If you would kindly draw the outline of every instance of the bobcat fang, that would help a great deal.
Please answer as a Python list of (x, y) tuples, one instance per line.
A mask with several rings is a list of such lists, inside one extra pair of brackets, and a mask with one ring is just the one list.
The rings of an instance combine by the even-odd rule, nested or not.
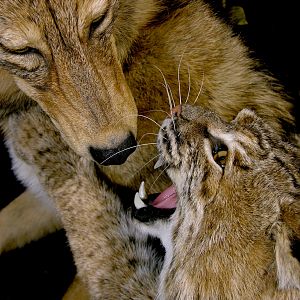
[(154, 168), (155, 169), (156, 169), (160, 168), (163, 164), (164, 163), (161, 157), (159, 157), (158, 161), (155, 163)]
[(149, 197), (148, 196), (145, 190), (145, 186), (144, 181), (142, 181), (139, 188), (139, 192), (135, 194), (134, 203), (136, 209), (140, 209), (144, 207), (146, 207), (145, 203), (142, 201), (145, 200)]
[(142, 181), (139, 188), (139, 195), (142, 200), (146, 200), (148, 197), (148, 196), (145, 190), (145, 185), (144, 181)]

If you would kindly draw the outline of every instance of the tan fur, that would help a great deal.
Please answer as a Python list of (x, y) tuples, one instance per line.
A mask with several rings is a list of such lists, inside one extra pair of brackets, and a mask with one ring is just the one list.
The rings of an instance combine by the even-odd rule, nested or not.
[[(6, 87), (6, 93), (0, 91), (1, 99), (0, 104), (2, 117), (13, 111), (18, 110), (28, 98), (24, 96), (19, 101), (16, 95), (16, 85), (8, 81), (14, 79), (25, 93), (40, 104), (63, 134), (65, 140), (77, 153), (87, 155), (88, 146), (112, 146), (118, 144), (129, 128), (136, 133), (136, 111), (157, 120), (162, 120), (166, 114), (155, 112), (150, 113), (149, 110), (169, 110), (166, 89), (162, 86), (164, 82), (158, 68), (163, 72), (173, 93), (176, 102), (179, 102), (177, 71), (181, 60), (180, 76), (182, 101), (186, 100), (190, 85), (189, 103), (195, 101), (202, 85), (199, 102), (214, 109), (229, 120), (242, 108), (246, 106), (253, 108), (272, 122), (282, 132), (281, 121), (292, 123), (293, 119), (289, 111), (291, 107), (272, 78), (253, 70), (257, 64), (247, 57), (247, 50), (225, 25), (218, 21), (201, 1), (156, 1), (152, 0), (122, 1), (77, 1), (78, 13), (73, 13), (75, 2), (70, 0), (62, 2), (56, 1), (21, 1), (21, 5), (13, 0), (5, 0), (0, 3), (1, 16), (0, 42), (4, 47), (14, 49), (11, 39), (2, 38), (10, 33), (28, 46), (37, 48), (45, 57), (46, 68), (42, 67), (34, 72), (21, 71), (17, 65), (34, 63), (42, 57), (13, 55), (4, 50), (0, 50), (0, 60), (1, 68), (10, 72), (13, 76), (4, 71), (0, 73), (11, 86), (11, 95)], [(88, 12), (99, 2), (98, 12), (93, 12), (94, 16), (103, 13), (102, 5), (114, 6), (115, 19), (109, 38), (100, 38), (97, 33), (88, 40), (84, 31), (92, 19)], [(147, 119), (138, 117), (138, 139), (148, 132), (155, 132), (156, 126)], [(39, 27), (39, 44), (34, 43), (35, 38), (30, 38), (23, 27), (27, 27), (31, 24)], [(123, 167), (114, 167), (109, 171), (110, 177), (124, 183)], [(140, 142), (154, 141), (147, 136)], [(80, 31), (74, 27), (79, 18)], [(136, 168), (137, 162), (132, 157), (131, 162)], [(131, 92), (134, 97), (136, 104), (132, 102)], [(80, 6), (84, 8), (84, 13), (79, 10)], [(127, 84), (131, 91), (127, 93)], [(142, 159), (139, 166), (143, 165)]]
[[(95, 40), (100, 38), (94, 35), (92, 41), (88, 39), (88, 25), (81, 26), (83, 17), (89, 20), (86, 15), (76, 15), (77, 4), (73, 1), (63, 2), (49, 1), (23, 1), (22, 5), (18, 5), (17, 1), (2, 1), (0, 8), (2, 17), (0, 35), (3, 48), (0, 52), (3, 68), (18, 74), (14, 79), (19, 88), (41, 105), (64, 135), (69, 144), (80, 154), (87, 155), (89, 146), (100, 147), (106, 146), (111, 147), (121, 142), (129, 131), (136, 135), (136, 118), (121, 118), (137, 113), (136, 105), (124, 77), (115, 44), (115, 39), (112, 35), (104, 39), (102, 47), (95, 47)], [(78, 8), (87, 13), (96, 8), (102, 14), (103, 6), (92, 5), (94, 1), (83, 2)], [(24, 55), (12, 54), (6, 50), (14, 51), (30, 47), (38, 50), (41, 54), (27, 54), (24, 60)], [(51, 15), (52, 11), (56, 12), (58, 20), (67, 20), (68, 29), (64, 23), (57, 25), (57, 19)], [(72, 15), (78, 17), (79, 28), (75, 28), (77, 21)], [(113, 1), (106, 1), (109, 9)], [(114, 124), (113, 130), (108, 129)], [(78, 36), (78, 30), (82, 30)], [(28, 13), (32, 10), (29, 18)]]
[(9, 205), (4, 208), (0, 211), (0, 253), (20, 247), (27, 243), (32, 241), (33, 238), (38, 239), (61, 228), (62, 227), (61, 220), (53, 204), (49, 201), (43, 205), (40, 204), (41, 199), (36, 198), (36, 196), (28, 191), (26, 191), (18, 197)]
[[(161, 274), (159, 298), (164, 299), (300, 299), (300, 262), (292, 256), (290, 240), (299, 237), (298, 218), (291, 222), (290, 215), (299, 216), (299, 184), (300, 180), (299, 167), (299, 149), (281, 141), (279, 136), (261, 119), (249, 110), (244, 110), (239, 113), (235, 120), (230, 123), (223, 122), (215, 113), (197, 107), (185, 106), (180, 117), (174, 120), (168, 119), (163, 124), (159, 140), (159, 149), (170, 176), (176, 187), (178, 198), (176, 211), (170, 221), (170, 240), (164, 242), (172, 246), (167, 248), (165, 264)], [(215, 145), (227, 145), (228, 152), (224, 170), (214, 161), (213, 152)]]
[[(225, 25), (218, 21), (201, 1), (157, 1), (153, 0), (117, 1), (114, 9), (116, 16), (109, 38), (101, 38), (98, 33), (88, 39), (86, 35), (91, 21), (96, 20), (103, 14), (103, 7), (112, 5), (112, 1), (51, 1), (5, 0), (0, 3), (1, 22), (0, 27), (0, 74), (0, 116), (5, 128), (6, 118), (9, 114), (26, 109), (32, 104), (30, 97), (41, 105), (64, 136), (64, 140), (79, 153), (86, 156), (89, 146), (109, 147), (118, 144), (130, 128), (135, 131), (136, 118), (138, 126), (138, 140), (142, 143), (153, 142), (153, 136), (143, 134), (156, 132), (157, 126), (146, 118), (136, 116), (136, 105), (139, 113), (159, 121), (165, 117), (165, 113), (150, 110), (169, 110), (166, 90), (163, 86), (164, 81), (158, 68), (163, 72), (172, 91), (174, 99), (178, 104), (179, 96), (178, 72), (180, 61), (180, 90), (182, 101), (195, 102), (198, 96), (198, 102), (210, 107), (229, 120), (243, 107), (248, 106), (255, 109), (269, 120), (281, 133), (281, 121), (289, 123), (293, 122), (289, 111), (291, 106), (285, 99), (273, 79), (254, 70), (257, 64), (247, 57), (247, 50)], [(145, 163), (153, 157), (153, 152), (143, 145), (130, 157), (125, 165), (106, 168), (105, 172), (113, 181), (136, 188), (142, 178), (155, 178), (156, 174), (151, 169), (153, 164), (149, 164), (139, 172)], [(44, 55), (30, 54), (25, 56), (10, 53), (7, 48), (13, 50), (18, 43), (20, 48), (26, 46), (35, 47)], [(35, 71), (26, 71), (31, 65), (37, 63), (43, 66)], [(128, 84), (131, 92), (123, 93), (121, 87), (126, 88)], [(122, 66), (126, 82), (120, 72), (120, 65)], [(73, 13), (76, 2), (78, 6), (78, 12)], [(136, 104), (132, 104), (132, 92)], [(24, 181), (24, 176), (18, 175), (20, 179)], [(98, 31), (104, 30), (101, 25)], [(78, 23), (79, 28), (73, 26)]]
[(87, 300), (89, 299), (89, 295), (86, 288), (85, 287), (82, 282), (78, 277), (76, 277), (69, 288), (68, 289), (64, 296), (62, 300)]
[[(58, 132), (48, 133), (53, 124), (41, 112), (38, 108), (31, 108), (28, 112), (10, 117), (9, 128), (12, 142), (18, 155), (22, 157), (26, 164), (32, 167), (39, 176), (41, 184), (54, 202), (61, 215), (75, 260), (79, 276), (87, 287), (93, 299), (127, 299), (133, 296), (137, 299), (151, 299), (155, 297), (158, 276), (162, 261), (154, 247), (147, 242), (147, 235), (141, 234), (136, 228), (130, 216), (130, 212), (123, 209), (118, 190), (115, 185), (104, 179), (98, 181), (93, 164), (85, 159), (78, 156), (63, 142)], [(131, 201), (132, 194), (129, 189), (121, 193), (124, 202)], [(27, 139), (23, 139), (24, 132), (30, 133)]]
[[(292, 124), (293, 118), (290, 113), (291, 105), (272, 78), (255, 70), (258, 65), (247, 56), (247, 50), (225, 25), (218, 21), (203, 1), (171, 0), (160, 1), (152, 0), (87, 1), (3, 0), (0, 4), (0, 74), (6, 84), (0, 84), (0, 114), (14, 160), (23, 160), (25, 169), (36, 168), (20, 150), (19, 142), (23, 142), (29, 147), (28, 143), (31, 139), (32, 126), (44, 126), (42, 121), (37, 124), (31, 122), (19, 132), (17, 141), (11, 143), (15, 138), (7, 117), (16, 112), (25, 111), (36, 101), (53, 121), (42, 129), (45, 136), (52, 136), (57, 128), (65, 141), (78, 154), (88, 157), (88, 147), (112, 147), (118, 145), (130, 130), (142, 142), (153, 142), (153, 137), (144, 134), (157, 132), (157, 126), (145, 118), (135, 116), (138, 112), (159, 122), (165, 117), (164, 113), (148, 110), (169, 110), (168, 97), (159, 68), (166, 78), (177, 104), (180, 99), (193, 103), (199, 93), (198, 102), (215, 110), (227, 120), (231, 120), (242, 107), (254, 108), (273, 125), (279, 133), (284, 133), (282, 122)], [(107, 167), (102, 169), (112, 182), (136, 189), (141, 180), (147, 178), (148, 188), (161, 171), (152, 172), (153, 162), (142, 168), (156, 153), (155, 146), (140, 146), (124, 165)], [(85, 258), (86, 244), (69, 233), (70, 240), (80, 245), (73, 248), (80, 274), (87, 279), (86, 270), (92, 277), (95, 270), (93, 266), (94, 258)], [(92, 35), (88, 34), (91, 23), (103, 15), (106, 6), (112, 8)], [(151, 189), (157, 191), (165, 187), (168, 180), (163, 176)], [(37, 49), (40, 53), (19, 54), (14, 52), (26, 47)], [(87, 212), (103, 205), (95, 202), (84, 202)], [(76, 216), (80, 215), (82, 204), (70, 201)], [(79, 228), (88, 220), (73, 217), (72, 224), (76, 221)], [(51, 149), (62, 161), (64, 149)], [(98, 248), (97, 236), (91, 236), (90, 246)], [(37, 119), (47, 117), (37, 109), (35, 113)], [(114, 16), (110, 30), (106, 29), (112, 12)], [(178, 92), (178, 73), (180, 63), (180, 96)], [(65, 224), (64, 210), (58, 205), (59, 211)], [(59, 176), (60, 168), (57, 174), (52, 170), (53, 182)], [(33, 142), (30, 147), (37, 148), (43, 144)], [(24, 172), (18, 176), (27, 183)], [(37, 172), (37, 178), (44, 177), (43, 172)], [(47, 191), (52, 188), (46, 184), (42, 187)], [(44, 160), (45, 151), (39, 153)], [(43, 161), (34, 161), (38, 164)]]
[[(159, 139), (159, 147), (162, 157), (169, 166), (168, 173), (176, 185), (178, 197), (177, 208), (170, 221), (165, 221), (172, 231), (167, 245), (164, 267), (158, 252), (147, 241), (146, 235), (139, 230), (142, 224), (132, 219), (130, 205), (134, 197), (128, 190), (124, 193), (100, 173), (96, 178), (93, 164), (79, 157), (63, 143), (59, 134), (49, 135), (48, 127), (52, 124), (34, 108), (25, 113), (10, 117), (9, 128), (16, 151), (38, 174), (41, 184), (52, 198), (61, 214), (74, 256), (79, 275), (87, 287), (92, 299), (288, 299), (297, 300), (300, 295), (300, 263), (291, 255), (290, 240), (300, 235), (296, 220), (291, 222), (291, 216), (299, 216), (299, 149), (287, 143), (282, 142), (280, 137), (262, 120), (249, 110), (244, 110), (229, 124), (222, 121), (217, 115), (199, 108), (183, 107), (182, 118), (175, 120), (175, 127), (179, 134), (180, 144), (173, 143), (174, 125), (170, 119), (163, 124), (162, 136), (171, 141), (171, 156), (164, 149), (165, 139)], [(209, 137), (206, 132), (228, 146), (229, 155), (224, 171), (213, 161)], [(22, 135), (31, 128), (29, 136), (25, 141)], [(166, 236), (161, 229), (159, 233)]]
[[(136, 117), (137, 109), (132, 96), (136, 100), (139, 111), (148, 109), (167, 108), (166, 101), (161, 102), (163, 89), (157, 84), (162, 81), (156, 65), (164, 72), (172, 89), (177, 89), (177, 67), (182, 55), (182, 95), (187, 95), (188, 79), (187, 67), (189, 67), (192, 82), (191, 99), (195, 99), (204, 73), (204, 88), (201, 99), (202, 103), (211, 105), (224, 115), (231, 117), (238, 111), (241, 106), (250, 105), (271, 118), (275, 115), (289, 121), (288, 105), (280, 100), (262, 81), (261, 75), (250, 70), (252, 62), (245, 57), (245, 50), (237, 39), (231, 39), (229, 30), (212, 17), (201, 1), (177, 1), (174, 6), (183, 6), (176, 13), (166, 16), (162, 24), (150, 24), (153, 18), (164, 10), (163, 4), (153, 0), (143, 1), (95, 1), (50, 1), (7, 0), (1, 1), (0, 10), (2, 16), (0, 30), (0, 58), (2, 69), (12, 73), (17, 86), (26, 94), (39, 103), (62, 133), (70, 146), (81, 155), (88, 155), (88, 147), (112, 147), (124, 139), (128, 131), (137, 132)], [(91, 23), (103, 15), (108, 10), (106, 18), (93, 34), (89, 34)], [(27, 47), (37, 49), (40, 53), (22, 55), (9, 52), (21, 50)], [(101, 35), (107, 28), (112, 19), (113, 26), (107, 35)], [(125, 62), (130, 72), (125, 71), (125, 78), (121, 67)], [(7, 90), (1, 101), (10, 96)], [(253, 104), (248, 102), (251, 97)]]

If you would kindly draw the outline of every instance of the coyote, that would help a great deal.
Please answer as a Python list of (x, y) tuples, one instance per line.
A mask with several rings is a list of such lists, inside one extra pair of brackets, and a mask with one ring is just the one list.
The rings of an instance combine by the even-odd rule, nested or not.
[[(262, 75), (252, 72), (253, 63), (245, 57), (245, 50), (224, 26), (211, 17), (202, 1), (172, 0), (159, 1), (155, 0), (78, 0), (56, 1), (2, 0), (0, 6), (0, 52), (1, 82), (0, 86), (1, 118), (22, 108), (31, 98), (40, 105), (63, 135), (65, 141), (81, 156), (91, 156), (97, 161), (102, 162), (113, 154), (128, 147), (134, 149), (137, 132), (137, 111), (149, 109), (166, 109), (165, 93), (160, 84), (160, 75), (155, 66), (160, 68), (168, 79), (171, 90), (177, 85), (177, 66), (182, 56), (182, 95), (186, 95), (188, 87), (188, 67), (191, 81), (191, 99), (195, 98), (195, 94), (203, 76), (203, 90), (200, 102), (216, 107), (224, 115), (231, 117), (243, 106), (248, 105), (261, 111), (276, 123), (281, 119), (291, 122), (291, 117), (288, 112), (289, 105), (271, 91)], [(132, 151), (127, 150), (107, 160), (103, 164), (121, 164)]]
[[(60, 226), (60, 216), (64, 220), (63, 213), (58, 214), (40, 182), (41, 173), (37, 173), (17, 149), (11, 137), (14, 133), (9, 126), (11, 116), (30, 110), (32, 106), (39, 105), (44, 112), (40, 112), (40, 118), (50, 118), (51, 122), (43, 131), (46, 135), (61, 134), (66, 149), (70, 149), (80, 156), (95, 161), (103, 173), (113, 182), (136, 190), (142, 180), (146, 178), (149, 192), (161, 191), (170, 182), (165, 175), (156, 180), (161, 171), (153, 171), (153, 157), (157, 154), (154, 141), (157, 128), (170, 109), (170, 103), (197, 103), (211, 108), (229, 122), (244, 106), (253, 109), (268, 121), (280, 135), (286, 134), (282, 124), (293, 125), (294, 119), (290, 112), (292, 107), (281, 88), (272, 77), (259, 71), (257, 62), (249, 58), (247, 49), (228, 27), (216, 18), (209, 7), (201, 0), (33, 0), (0, 0), (0, 110), (1, 126), (4, 131), (17, 176), (43, 201), (36, 200), (48, 212), (47, 217), (53, 229)], [(28, 235), (36, 222), (43, 218), (43, 214), (35, 214), (26, 230), (27, 240), (20, 238), (19, 232), (14, 232), (14, 226), (6, 225), (20, 222), (22, 218), (13, 217), (18, 209), (25, 215), (30, 211), (30, 205), (19, 204), (12, 209), (6, 208), (0, 215), (0, 252), (16, 246), (20, 246), (32, 238), (36, 238), (48, 229), (43, 221), (43, 230), (34, 230), (34, 236)], [(22, 141), (29, 140), (32, 129), (28, 127), (23, 132)], [(59, 157), (63, 152), (46, 148), (39, 152), (42, 158), (47, 151), (55, 151)], [(78, 207), (74, 207), (79, 213), (83, 207), (78, 202)]]

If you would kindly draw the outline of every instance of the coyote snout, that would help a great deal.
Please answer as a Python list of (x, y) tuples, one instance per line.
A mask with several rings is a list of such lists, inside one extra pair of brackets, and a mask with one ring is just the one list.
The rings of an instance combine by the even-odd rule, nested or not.
[(95, 160), (101, 164), (104, 165), (116, 165), (124, 163), (129, 155), (135, 150), (137, 144), (135, 139), (133, 135), (131, 133), (119, 146), (109, 149), (101, 149), (93, 147), (90, 147), (89, 151), (93, 158)]
[(117, 51), (111, 24), (114, 20), (112, 7), (115, 5), (115, 1), (69, 1), (41, 1), (29, 17), (27, 7), (32, 5), (31, 1), (22, 1), (22, 7), (15, 1), (10, 0), (0, 4), (1, 17), (0, 22), (0, 65), (3, 70), (7, 70), (6, 78), (10, 77), (22, 91), (38, 103), (49, 116), (71, 148), (83, 156), (91, 156), (100, 163), (107, 164), (122, 164), (134, 150), (136, 145), (135, 138), (137, 130), (137, 110), (135, 102), (125, 79)]

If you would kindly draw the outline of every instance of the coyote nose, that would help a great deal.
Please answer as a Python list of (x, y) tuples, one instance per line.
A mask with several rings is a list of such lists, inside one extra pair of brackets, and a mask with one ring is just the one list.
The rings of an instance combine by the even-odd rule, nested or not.
[(119, 165), (124, 163), (130, 154), (134, 152), (137, 144), (135, 139), (133, 135), (131, 133), (124, 141), (115, 148), (108, 149), (104, 149), (92, 147), (89, 148), (90, 153), (94, 160), (103, 165)]

